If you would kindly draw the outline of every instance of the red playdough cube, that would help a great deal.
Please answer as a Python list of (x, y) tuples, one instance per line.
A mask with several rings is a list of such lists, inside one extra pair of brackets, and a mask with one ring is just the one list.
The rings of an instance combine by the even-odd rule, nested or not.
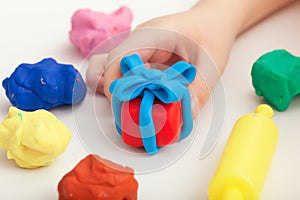
[(137, 200), (138, 183), (135, 179), (133, 170), (131, 168), (122, 166), (105, 159), (101, 158), (96, 155), (88, 155), (87, 157), (80, 161), (78, 165), (71, 171), (64, 176), (60, 181), (58, 185), (59, 200), (124, 200), (122, 199), (131, 200)]
[[(160, 101), (156, 99), (154, 102), (152, 112), (152, 117), (154, 124), (156, 132), (156, 142), (159, 147), (168, 145), (172, 143), (177, 142), (180, 136), (182, 125), (182, 110), (180, 101), (168, 104), (165, 104)], [(138, 147), (142, 147), (143, 145), (142, 139), (140, 134), (139, 119), (141, 98), (137, 98), (128, 102), (123, 102), (121, 112), (121, 121), (122, 137), (124, 142), (128, 145)]]

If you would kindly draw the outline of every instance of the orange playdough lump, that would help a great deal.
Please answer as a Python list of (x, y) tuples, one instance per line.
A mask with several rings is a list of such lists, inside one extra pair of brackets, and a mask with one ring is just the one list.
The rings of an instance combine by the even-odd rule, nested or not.
[(134, 177), (134, 173), (133, 169), (119, 165), (108, 160), (102, 158), (96, 155), (88, 155), (76, 165), (74, 169), (65, 175), (60, 181), (58, 185), (59, 200), (137, 200), (138, 183)]

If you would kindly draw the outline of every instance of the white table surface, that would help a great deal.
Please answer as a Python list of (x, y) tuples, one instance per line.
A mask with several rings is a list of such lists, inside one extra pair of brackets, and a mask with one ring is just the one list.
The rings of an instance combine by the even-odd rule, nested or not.
[[(159, 170), (146, 173), (140, 173), (135, 176), (139, 182), (139, 199), (144, 200), (166, 199), (183, 200), (207, 200), (207, 187), (234, 123), (241, 115), (252, 112), (256, 106), (264, 101), (255, 95), (251, 82), (250, 72), (252, 64), (260, 55), (275, 49), (286, 49), (296, 55), (300, 56), (300, 2), (297, 3), (273, 15), (242, 35), (236, 42), (233, 48), (227, 68), (222, 79), (225, 92), (225, 118), (222, 131), (222, 136), (212, 153), (204, 159), (199, 159), (200, 150), (204, 137), (201, 131), (195, 133), (196, 138), (184, 154), (172, 163)], [(98, 1), (94, 0), (84, 1), (75, 0), (61, 1), (57, 0), (47, 1), (39, 1), (35, 0), (19, 1), (1, 1), (0, 6), (0, 67), (0, 75), (2, 80), (13, 72), (14, 68), (23, 62), (34, 63), (46, 57), (52, 57), (63, 63), (72, 63), (77, 69), (81, 67), (84, 60), (77, 49), (72, 46), (68, 39), (68, 32), (70, 28), (70, 19), (75, 10), (82, 8), (89, 8), (99, 11), (110, 12), (122, 5), (128, 5), (134, 12), (133, 26), (153, 17), (184, 10), (192, 6), (197, 0), (173, 1), (138, 1), (128, 0)], [(54, 114), (68, 126), (73, 133), (73, 137), (67, 150), (50, 166), (33, 170), (27, 170), (18, 168), (13, 161), (7, 159), (4, 151), (0, 150), (0, 199), (7, 200), (13, 199), (44, 200), (57, 199), (57, 184), (61, 177), (75, 166), (83, 157), (89, 153), (80, 140), (76, 123), (80, 123), (74, 119), (72, 107), (68, 108), (53, 109)], [(300, 106), (300, 97), (295, 97), (288, 110), (280, 113), (275, 111), (274, 119), (280, 131), (280, 137), (276, 153), (261, 196), (265, 200), (300, 199), (299, 181), (300, 177), (300, 144), (299, 122)], [(10, 104), (2, 89), (0, 93), (0, 119), (4, 118)], [(200, 125), (202, 120), (211, 115), (207, 105), (200, 114)], [(102, 97), (97, 96), (106, 108), (110, 104)], [(103, 115), (110, 116), (109, 109), (105, 109)], [(90, 113), (83, 112), (81, 118), (88, 117)], [(112, 157), (105, 157), (112, 160), (116, 161), (119, 159)], [(207, 130), (201, 126), (199, 130)], [(167, 154), (163, 152), (162, 157)]]

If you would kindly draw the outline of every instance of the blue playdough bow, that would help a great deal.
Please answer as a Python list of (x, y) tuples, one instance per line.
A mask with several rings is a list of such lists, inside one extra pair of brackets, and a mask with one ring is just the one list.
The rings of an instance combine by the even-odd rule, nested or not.
[(117, 130), (122, 135), (121, 126), (121, 117), (120, 115), (122, 102), (129, 101), (138, 97), (142, 97), (139, 119), (140, 132), (145, 149), (147, 153), (153, 154), (159, 151), (159, 149), (156, 144), (155, 128), (152, 117), (152, 108), (155, 97), (166, 104), (174, 102), (181, 101), (182, 105), (183, 124), (180, 136), (180, 140), (188, 136), (192, 130), (193, 126), (192, 114), (190, 100), (190, 95), (189, 91), (185, 85), (191, 83), (194, 79), (196, 74), (196, 70), (195, 66), (183, 61), (178, 62), (163, 71), (155, 69), (147, 69), (139, 55), (133, 53), (133, 55), (122, 58), (120, 65), (123, 77), (112, 82), (110, 86), (110, 91), (112, 95), (112, 106)]

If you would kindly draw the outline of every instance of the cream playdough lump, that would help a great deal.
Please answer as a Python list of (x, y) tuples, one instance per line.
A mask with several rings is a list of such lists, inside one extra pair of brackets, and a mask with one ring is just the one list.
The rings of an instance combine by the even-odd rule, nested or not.
[(20, 110), (14, 107), (10, 107), (9, 111), (2, 123), (0, 123), (0, 148), (7, 151), (7, 155), (8, 159), (14, 159), (19, 167), (24, 168), (35, 168), (49, 165), (61, 154), (65, 151), (71, 138), (71, 133), (68, 128), (51, 113), (45, 110), (39, 110), (32, 112), (28, 112)]

